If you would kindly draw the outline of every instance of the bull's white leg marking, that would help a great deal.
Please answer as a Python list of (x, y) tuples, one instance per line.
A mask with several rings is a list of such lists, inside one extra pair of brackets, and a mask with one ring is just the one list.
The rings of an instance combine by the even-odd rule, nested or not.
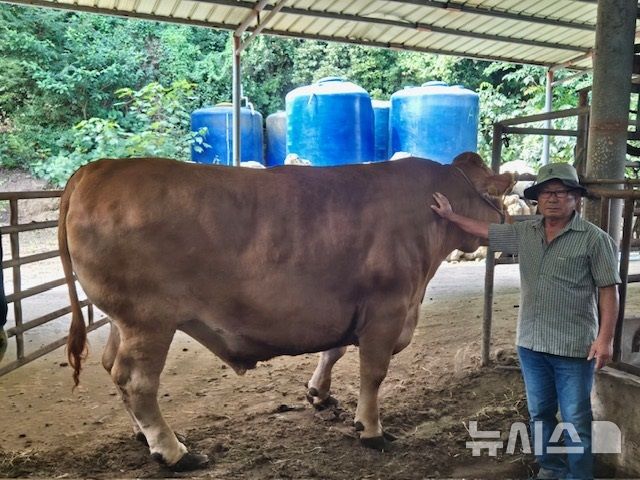
[(162, 417), (157, 400), (160, 374), (163, 368), (170, 343), (174, 332), (156, 332), (156, 335), (146, 335), (142, 341), (128, 340), (124, 334), (119, 344), (111, 370), (112, 377), (121, 392), (124, 404), (147, 441), (152, 455), (157, 454), (167, 465), (175, 465), (187, 452), (186, 447), (178, 441), (175, 435)]
[(315, 389), (318, 395), (312, 395), (314, 405), (322, 404), (330, 396), (331, 378), (332, 368), (339, 359), (343, 357), (348, 347), (338, 347), (320, 353), (318, 364), (308, 384), (309, 389)]

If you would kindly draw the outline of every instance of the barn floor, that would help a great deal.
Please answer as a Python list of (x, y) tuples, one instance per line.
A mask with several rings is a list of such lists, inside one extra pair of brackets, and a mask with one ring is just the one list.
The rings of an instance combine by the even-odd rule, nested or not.
[(519, 372), (511, 368), (515, 363), (513, 344), (518, 303), (517, 266), (501, 266), (497, 268), (494, 313), (493, 347), (503, 368), (479, 367), (484, 263), (444, 264), (427, 290), (419, 324), (411, 345), (394, 358), (382, 390), (382, 421), (386, 430), (398, 437), (389, 451), (381, 453), (361, 448), (351, 425), (358, 392), (357, 350), (353, 347), (335, 368), (333, 391), (341, 406), (333, 410), (316, 412), (306, 403), (304, 386), (315, 366), (315, 355), (277, 358), (240, 377), (194, 341), (181, 334), (176, 337), (162, 378), (160, 406), (175, 431), (185, 436), (188, 448), (208, 455), (213, 464), (207, 469), (177, 476), (151, 461), (146, 448), (132, 438), (129, 422), (110, 379), (99, 364), (108, 326), (90, 334), (91, 350), (78, 387), (74, 392), (70, 373), (62, 348), (0, 379), (0, 427), (2, 442), (0, 449), (0, 477), (39, 477), (148, 478), (184, 476), (223, 479), (335, 479), (374, 478), (417, 479), (430, 477), (467, 478), (530, 478), (532, 457), (521, 453), (507, 454), (501, 449), (497, 457), (474, 457), (465, 443), (472, 440), (466, 428), (470, 420), (477, 420), (479, 430), (500, 430), (505, 441), (512, 423), (526, 420), (526, 404)]

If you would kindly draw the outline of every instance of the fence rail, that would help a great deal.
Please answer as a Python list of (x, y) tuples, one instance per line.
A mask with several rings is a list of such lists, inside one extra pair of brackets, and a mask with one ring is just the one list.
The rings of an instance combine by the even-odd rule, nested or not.
[[(23, 288), (22, 281), (22, 267), (54, 258), (59, 256), (59, 250), (50, 250), (24, 256), (20, 254), (21, 247), (20, 234), (27, 232), (56, 228), (58, 224), (56, 220), (20, 223), (20, 217), (19, 202), (28, 201), (36, 199), (51, 199), (61, 197), (62, 190), (47, 190), (45, 191), (8, 192), (0, 192), (0, 203), (9, 202), (9, 225), (0, 225), (0, 234), (9, 236), (10, 258), (1, 264), (2, 269), (11, 271), (13, 283), (13, 292), (6, 297), (8, 302), (13, 308), (15, 325), (7, 330), (7, 336), (15, 341), (15, 359), (0, 367), (1, 376), (66, 344), (66, 337), (56, 339), (49, 343), (29, 353), (25, 353), (25, 333), (61, 318), (71, 312), (70, 304), (34, 318), (26, 319), (23, 307), (23, 300), (44, 294), (52, 289), (65, 284), (65, 278), (58, 278), (27, 288)], [(107, 323), (108, 319), (104, 317), (95, 320), (93, 305), (86, 299), (80, 302), (81, 308), (85, 308), (88, 321), (87, 330), (92, 331)]]

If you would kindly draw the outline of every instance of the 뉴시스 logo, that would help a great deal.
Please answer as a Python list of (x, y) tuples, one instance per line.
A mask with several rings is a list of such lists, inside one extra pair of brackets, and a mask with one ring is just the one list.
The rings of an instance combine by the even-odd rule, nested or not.
[[(591, 444), (592, 453), (622, 453), (621, 431), (615, 423), (607, 421), (593, 421), (591, 431), (592, 435)], [(466, 441), (466, 448), (472, 449), (472, 456), (480, 456), (485, 449), (489, 456), (497, 456), (499, 450), (506, 447), (501, 439), (501, 432), (496, 430), (486, 431), (478, 430), (478, 421), (469, 421), (468, 431), (473, 441)], [(511, 425), (507, 442), (505, 453), (514, 454), (519, 438), (521, 445), (521, 451), (526, 454), (532, 453), (529, 437), (526, 424), (522, 422), (516, 422)], [(563, 432), (569, 436), (573, 443), (580, 443), (580, 437), (572, 423), (564, 422), (559, 422), (550, 437), (550, 443), (560, 442)], [(578, 445), (566, 446), (553, 446), (549, 445), (546, 453), (558, 454), (563, 453), (583, 453), (584, 447)], [(542, 434), (542, 422), (536, 421), (534, 425), (535, 433), (535, 443), (533, 453), (537, 455), (543, 455)]]

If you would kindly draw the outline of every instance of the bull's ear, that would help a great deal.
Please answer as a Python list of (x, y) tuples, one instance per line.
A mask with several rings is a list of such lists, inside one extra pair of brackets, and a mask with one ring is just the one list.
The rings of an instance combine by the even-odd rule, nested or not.
[(463, 152), (454, 158), (452, 164), (462, 168), (465, 165), (478, 166), (482, 166), (486, 168), (482, 159), (477, 153), (473, 152)]
[(499, 196), (503, 195), (511, 190), (515, 184), (515, 180), (514, 175), (510, 172), (506, 172), (506, 173), (494, 175), (487, 177), (484, 181), (484, 186), (483, 190), (490, 195), (495, 196)]

